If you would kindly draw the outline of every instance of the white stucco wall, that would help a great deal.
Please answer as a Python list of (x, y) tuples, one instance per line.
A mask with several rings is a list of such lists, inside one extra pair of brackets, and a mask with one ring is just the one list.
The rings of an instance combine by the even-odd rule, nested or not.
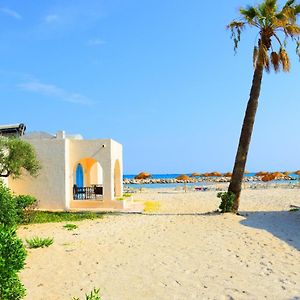
[[(115, 197), (115, 173), (114, 175), (116, 161), (118, 160), (120, 167), (120, 171), (118, 183), (119, 187), (117, 197), (122, 195), (123, 187), (123, 174), (122, 145), (110, 139), (84, 140), (66, 138), (63, 133), (55, 138), (32, 138), (27, 140), (35, 149), (42, 166), (39, 177), (35, 178), (24, 176), (20, 179), (16, 180), (9, 179), (9, 187), (17, 194), (29, 194), (35, 196), (39, 202), (39, 208), (44, 209), (63, 209), (68, 210), (71, 208), (95, 208), (97, 207), (114, 208), (122, 206), (121, 201), (113, 201)], [(103, 183), (103, 197), (102, 201), (73, 200), (73, 186), (75, 182), (75, 172), (77, 164), (84, 159), (88, 159), (99, 163), (102, 169), (102, 177), (98, 183)], [(91, 170), (89, 174), (85, 174), (88, 183), (95, 184), (94, 180), (98, 177), (93, 173), (97, 172), (97, 167)]]
[(9, 187), (17, 194), (29, 194), (35, 196), (39, 202), (39, 207), (46, 209), (66, 209), (66, 180), (65, 180), (67, 171), (66, 164), (66, 156), (67, 144), (65, 139), (32, 139), (27, 141), (32, 144), (36, 151), (38, 158), (41, 163), (42, 167), (40, 174), (36, 179), (29, 176), (22, 176), (20, 179), (14, 180), (10, 177), (9, 181)]

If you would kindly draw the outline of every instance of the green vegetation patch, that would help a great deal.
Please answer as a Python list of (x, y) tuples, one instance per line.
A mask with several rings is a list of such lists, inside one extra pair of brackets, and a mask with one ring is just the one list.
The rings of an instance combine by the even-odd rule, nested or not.
[(26, 239), (26, 241), (28, 245), (29, 248), (38, 248), (49, 247), (52, 243), (53, 245), (53, 238), (46, 238), (34, 237), (30, 239)]
[[(85, 296), (85, 300), (101, 300), (100, 293), (100, 289), (98, 289), (94, 288), (91, 292), (90, 294), (86, 294)], [(80, 298), (77, 298), (73, 297), (72, 300), (80, 300)]]
[(83, 212), (56, 212), (42, 211), (38, 211), (32, 219), (30, 223), (31, 224), (47, 223), (56, 222), (61, 222), (78, 221), (96, 219), (101, 219), (105, 213)]
[(221, 203), (219, 207), (220, 208), (222, 213), (232, 212), (233, 208), (233, 206), (235, 199), (235, 194), (231, 192), (221, 192), (217, 194), (218, 199), (219, 198), (221, 198)]
[(129, 193), (125, 193), (124, 192), (123, 197), (127, 198), (132, 196), (133, 195)]
[(79, 227), (77, 225), (73, 224), (66, 224), (62, 227), (70, 231), (73, 230), (77, 229)]

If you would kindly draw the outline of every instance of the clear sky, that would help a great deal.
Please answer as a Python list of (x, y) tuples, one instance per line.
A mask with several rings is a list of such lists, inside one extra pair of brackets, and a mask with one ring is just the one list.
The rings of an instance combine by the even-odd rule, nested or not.
[[(233, 45), (225, 26), (238, 15), (238, 7), (256, 3), (251, 0), (210, 1), (188, 0), (59, 0), (36, 1), (1, 0), (0, 5), (0, 70), (1, 124), (24, 122), (27, 126), (27, 131), (43, 131), (54, 133), (59, 130), (64, 130), (68, 133), (80, 133), (86, 138), (112, 138), (123, 144), (125, 174), (134, 174), (140, 171), (155, 173), (179, 173), (213, 171), (230, 171), (233, 165), (237, 144), (253, 74), (252, 61), (252, 50), (256, 40), (256, 31), (246, 30), (243, 34), (238, 54), (234, 56)], [(290, 49), (292, 68), (289, 74), (268, 74), (264, 76), (262, 90), (247, 166), (249, 171), (266, 170), (294, 170), (300, 168), (300, 101), (299, 97), (300, 65), (294, 49)]]

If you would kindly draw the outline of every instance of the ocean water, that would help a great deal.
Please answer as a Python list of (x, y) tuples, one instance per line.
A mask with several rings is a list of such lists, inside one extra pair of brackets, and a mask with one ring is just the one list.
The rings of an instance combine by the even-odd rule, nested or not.
[[(123, 187), (139, 189), (144, 188), (155, 188), (153, 189), (162, 188), (171, 188), (182, 187), (186, 185), (188, 187), (192, 186), (193, 187), (197, 187), (213, 185), (215, 183), (213, 182), (207, 182), (203, 181), (205, 182), (189, 183), (185, 184), (181, 183), (159, 184), (127, 184)], [(152, 174), (152, 178), (155, 179), (164, 179), (169, 178), (173, 179), (177, 177), (182, 174)], [(287, 180), (277, 180), (276, 183), (284, 184), (295, 183), (295, 181)], [(135, 179), (133, 178), (137, 175), (124, 175), (123, 178), (126, 179)], [(289, 174), (290, 177), (300, 180), (300, 176), (295, 174)], [(243, 175), (246, 177), (252, 177), (257, 173), (250, 173)], [(274, 184), (274, 181), (269, 182)], [(185, 175), (189, 175), (191, 174), (187, 174)]]

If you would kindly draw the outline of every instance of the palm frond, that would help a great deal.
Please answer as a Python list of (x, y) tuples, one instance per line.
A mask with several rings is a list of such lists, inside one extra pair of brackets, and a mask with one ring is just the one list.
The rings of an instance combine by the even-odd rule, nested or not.
[(247, 8), (246, 9), (242, 8), (240, 9), (240, 13), (247, 21), (250, 25), (254, 25), (255, 23), (255, 19), (258, 15), (258, 12), (255, 7), (251, 6), (247, 6)]
[(274, 68), (275, 72), (278, 72), (279, 70), (280, 63), (280, 59), (279, 55), (275, 52), (273, 51), (270, 56), (271, 63)]
[(284, 72), (289, 72), (290, 70), (290, 63), (289, 58), (285, 50), (286, 49), (280, 48), (279, 52), (279, 56), (282, 66)]
[(245, 22), (233, 21), (226, 27), (231, 30), (231, 38), (233, 39), (234, 45), (234, 50), (236, 54), (236, 52), (238, 47), (239, 41), (240, 43), (241, 33), (242, 31), (245, 26)]
[(300, 35), (300, 27), (296, 25), (288, 25), (284, 27), (284, 30), (285, 34), (290, 36), (291, 37)]
[(258, 65), (264, 67), (267, 72), (269, 72), (270, 68), (270, 66), (268, 52), (267, 47), (262, 44), (261, 43), (258, 52), (257, 66)]
[(296, 54), (298, 55), (299, 59), (300, 62), (300, 42), (299, 37), (296, 42)]
[(284, 6), (284, 8), (289, 7), (295, 3), (295, 0), (288, 0)]

